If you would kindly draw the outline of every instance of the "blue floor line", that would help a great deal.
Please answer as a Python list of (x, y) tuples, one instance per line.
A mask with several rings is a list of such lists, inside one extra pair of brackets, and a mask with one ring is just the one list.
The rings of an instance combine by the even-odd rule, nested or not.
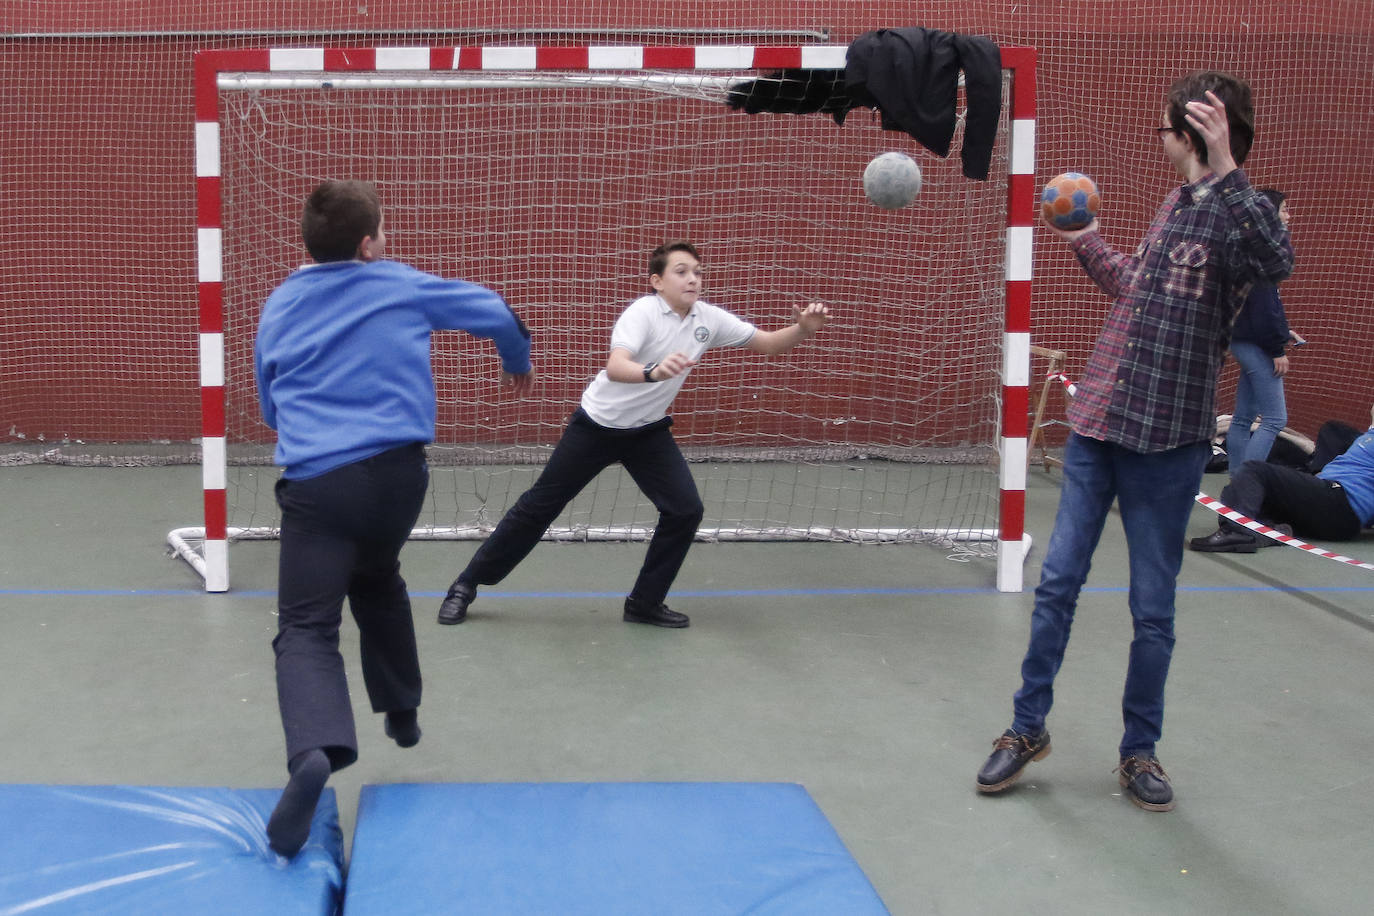
[[(896, 596), (968, 595), (984, 597), (1002, 594), (991, 588), (893, 588), (858, 588), (675, 590), (672, 596), (682, 598)], [(74, 589), (0, 588), (0, 597), (125, 597), (138, 598), (161, 597), (199, 597), (209, 594), (199, 589)], [(1279, 585), (1275, 586), (1179, 586), (1178, 593), (1374, 593), (1374, 586), (1321, 586)], [(481, 591), (482, 598), (519, 599), (615, 599), (624, 597), (624, 591), (497, 591)], [(275, 590), (245, 589), (220, 593), (219, 597), (260, 599), (277, 597)], [(1126, 593), (1128, 586), (1084, 586), (1084, 593)], [(412, 599), (441, 599), (445, 591), (410, 592)]]

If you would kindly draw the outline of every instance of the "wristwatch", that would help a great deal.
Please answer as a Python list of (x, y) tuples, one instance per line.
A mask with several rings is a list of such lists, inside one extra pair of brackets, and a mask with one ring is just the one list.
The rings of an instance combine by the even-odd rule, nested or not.
[(652, 377), (652, 373), (658, 365), (658, 361), (653, 361), (643, 366), (643, 377), (645, 382), (655, 382), (656, 380)]

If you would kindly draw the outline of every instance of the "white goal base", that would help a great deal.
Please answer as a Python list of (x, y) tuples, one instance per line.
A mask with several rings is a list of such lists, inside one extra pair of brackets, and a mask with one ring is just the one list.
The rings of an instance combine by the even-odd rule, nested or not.
[[(955, 551), (950, 558), (960, 560), (998, 556), (1000, 577), (1002, 564), (1013, 566), (1019, 590), (1020, 568), (1031, 547), (1031, 536), (1027, 534), (1009, 551), (999, 544), (999, 532), (988, 529), (935, 529), (899, 528), (840, 529), (817, 527), (736, 528), (699, 529), (694, 540), (705, 543), (720, 542), (818, 542), (876, 544), (935, 544)], [(228, 591), (227, 569), (217, 573), (215, 560), (207, 561), (207, 552), (222, 547), (222, 542), (207, 540), (205, 527), (183, 527), (170, 531), (166, 537), (170, 554), (187, 562), (205, 581), (207, 592)], [(654, 529), (641, 526), (578, 527), (550, 527), (541, 540), (555, 542), (624, 542), (649, 540)], [(486, 539), (493, 529), (489, 526), (426, 526), (413, 529), (408, 539), (418, 541), (466, 541)], [(279, 527), (230, 527), (227, 541), (256, 541), (280, 539)]]

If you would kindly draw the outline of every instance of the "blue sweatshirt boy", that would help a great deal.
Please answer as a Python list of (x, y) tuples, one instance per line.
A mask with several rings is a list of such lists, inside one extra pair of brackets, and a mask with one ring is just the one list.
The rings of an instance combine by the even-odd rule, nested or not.
[(260, 318), (254, 353), (255, 372), (263, 418), (279, 435), (274, 457), (288, 479), (307, 479), (407, 443), (433, 441), (437, 406), (430, 359), (430, 337), (433, 330), (460, 330), (495, 341), (505, 372), (520, 374), (531, 372), (529, 331), (498, 294), (475, 283), (440, 278), (399, 262), (351, 260), (307, 265), (290, 274), (267, 300)]

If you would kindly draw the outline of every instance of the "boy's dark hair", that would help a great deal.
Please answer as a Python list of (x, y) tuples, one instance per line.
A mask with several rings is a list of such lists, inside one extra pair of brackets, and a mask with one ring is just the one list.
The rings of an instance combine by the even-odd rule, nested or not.
[(1208, 164), (1208, 152), (1205, 140), (1186, 120), (1186, 104), (1191, 100), (1208, 101), (1206, 95), (1208, 91), (1215, 93), (1225, 106), (1228, 121), (1230, 150), (1237, 165), (1244, 164), (1254, 140), (1254, 110), (1250, 86), (1245, 81), (1221, 71), (1200, 71), (1181, 78), (1173, 84), (1168, 95), (1168, 119), (1173, 129), (1189, 137), (1202, 163)]
[(1259, 193), (1266, 197), (1272, 203), (1276, 210), (1281, 206), (1286, 199), (1286, 194), (1278, 189), (1265, 187), (1259, 189)]
[(363, 238), (377, 236), (381, 218), (381, 208), (375, 187), (371, 183), (357, 180), (325, 181), (315, 189), (306, 202), (302, 219), (302, 238), (312, 258), (321, 263), (354, 259)]
[(699, 262), (701, 259), (696, 249), (691, 243), (681, 240), (671, 240), (657, 247), (651, 254), (649, 264), (649, 276), (662, 275), (666, 269), (671, 253), (681, 251), (689, 254)]

